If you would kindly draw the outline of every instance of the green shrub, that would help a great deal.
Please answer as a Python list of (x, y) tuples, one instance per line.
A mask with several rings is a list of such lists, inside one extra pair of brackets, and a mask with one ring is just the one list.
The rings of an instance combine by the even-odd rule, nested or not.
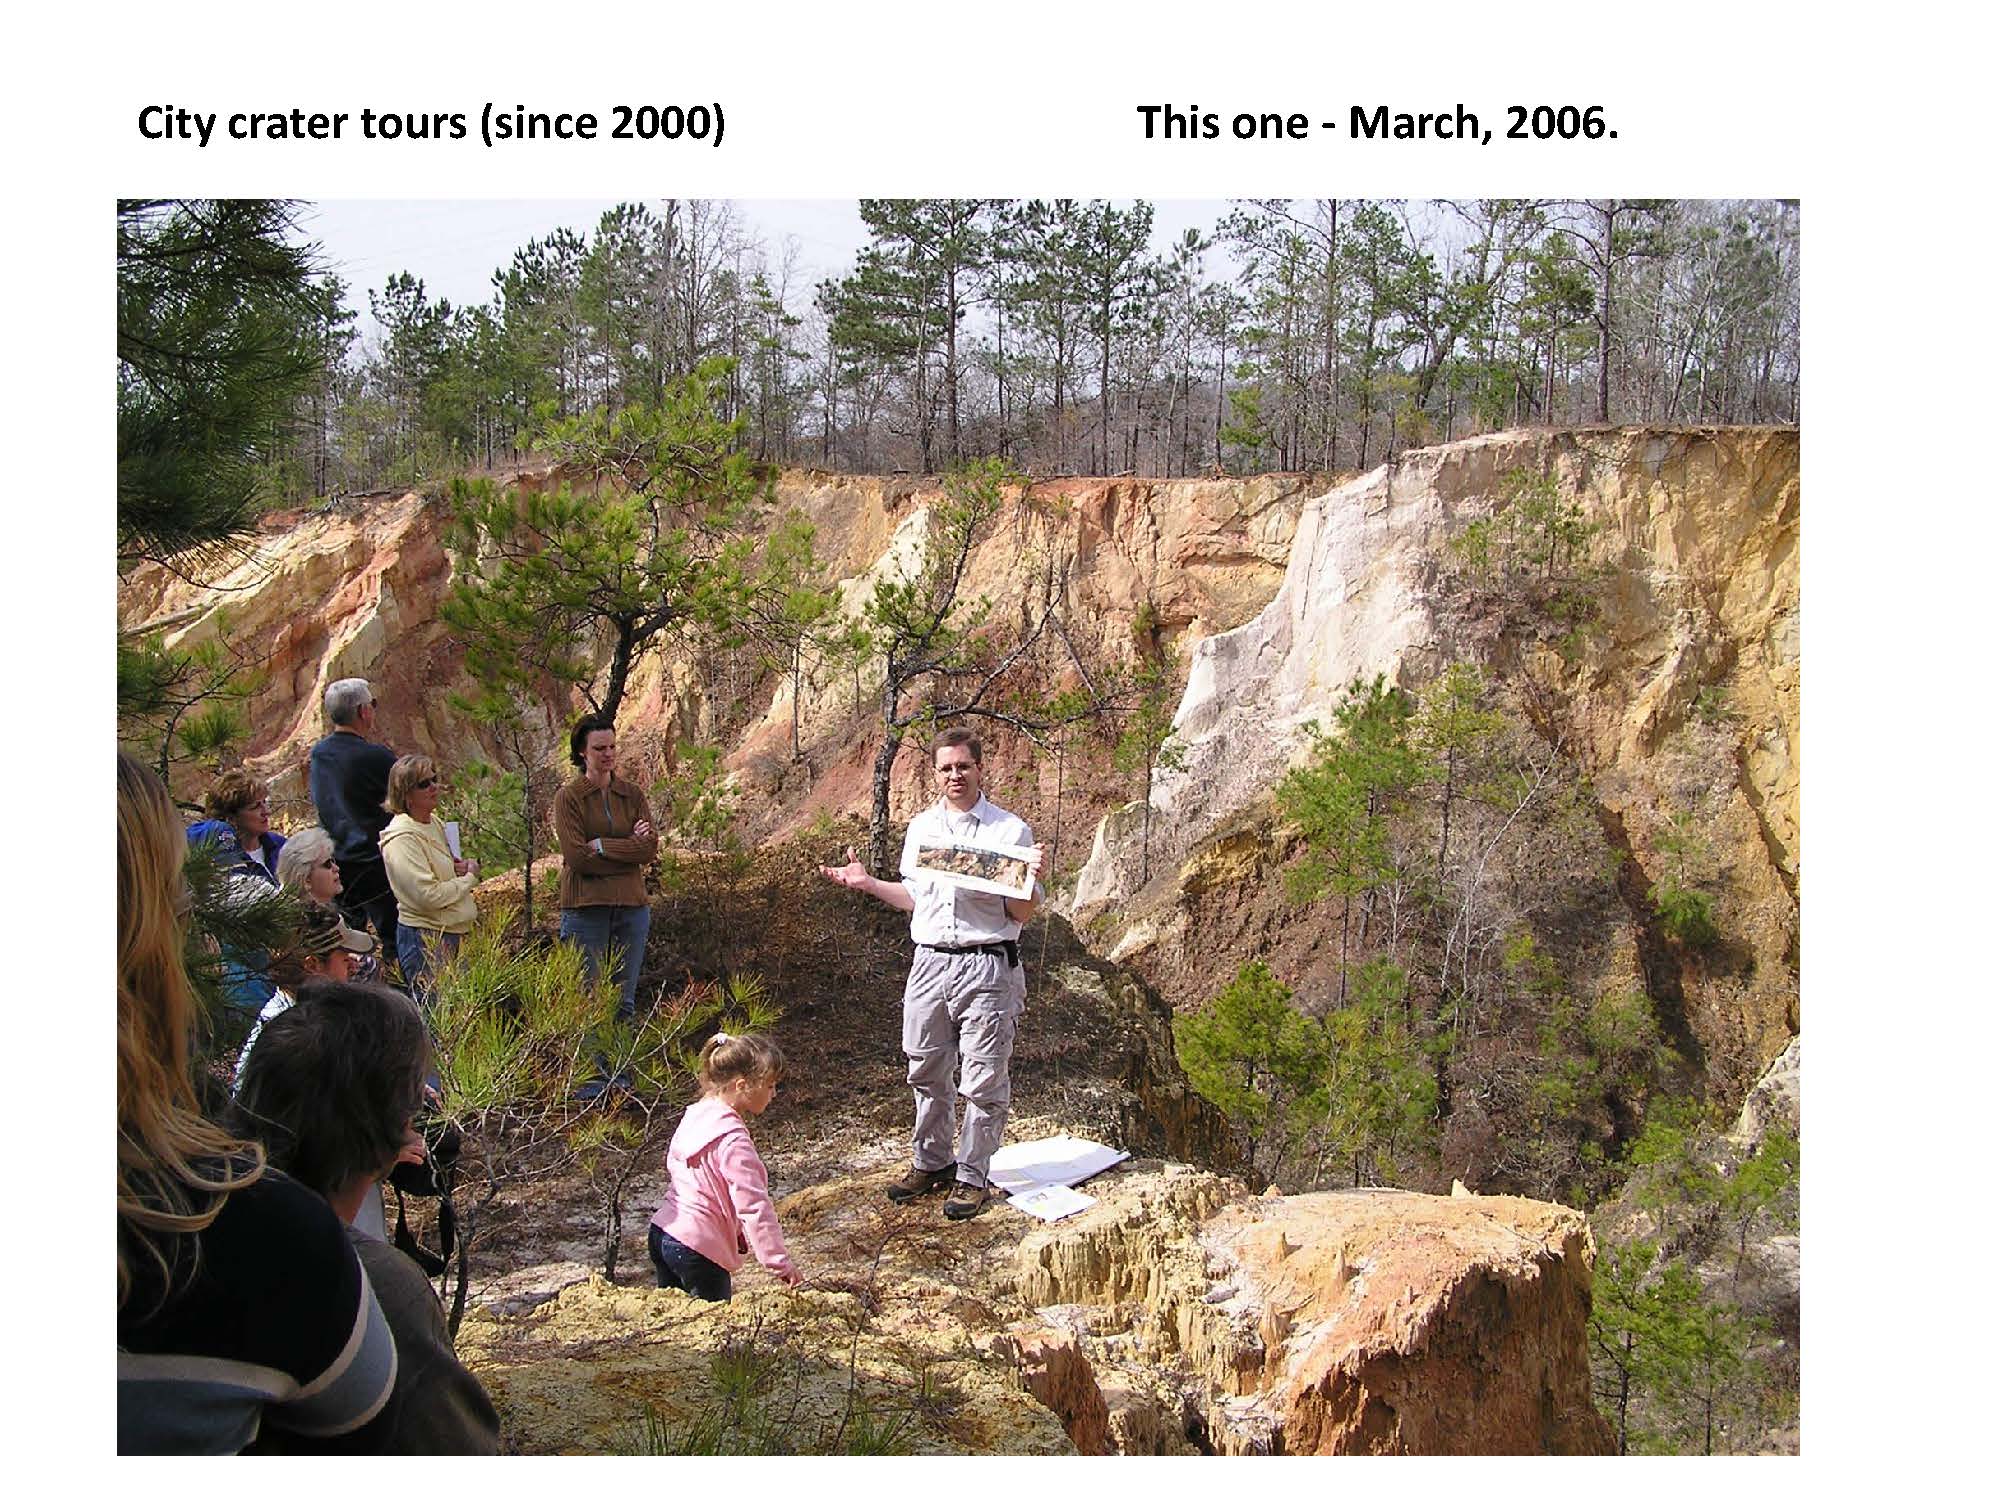
[(1692, 948), (1712, 944), (1720, 936), (1714, 917), (1714, 899), (1710, 894), (1682, 885), (1671, 877), (1654, 884), (1651, 895), (1667, 933), (1682, 945)]

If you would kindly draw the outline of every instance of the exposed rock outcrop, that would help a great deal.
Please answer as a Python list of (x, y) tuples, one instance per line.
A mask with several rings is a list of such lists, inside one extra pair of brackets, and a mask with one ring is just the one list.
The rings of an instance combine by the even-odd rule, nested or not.
[(1794, 1038), (1778, 1056), (1747, 1095), (1738, 1119), (1729, 1136), (1730, 1145), (1741, 1155), (1753, 1152), (1773, 1128), (1797, 1140), (1800, 1127), (1800, 1038)]
[[(1034, 1306), (1079, 1303), (1104, 1313), (1093, 1330), (1075, 1334), (1078, 1363), (1102, 1361), (1124, 1386), (1149, 1373), (1181, 1406), (1202, 1443), (1220, 1451), (1270, 1453), (1588, 1453), (1609, 1450), (1609, 1432), (1590, 1404), (1585, 1341), (1592, 1249), (1583, 1219), (1569, 1209), (1518, 1198), (1444, 1198), (1374, 1189), (1257, 1199), (1210, 1176), (1172, 1171), (1126, 1184), (1067, 1229), (1037, 1232), (1020, 1246), (1022, 1298)], [(1079, 1366), (1049, 1386), (1065, 1392), (1088, 1436), (1099, 1434), (1092, 1395)]]
[[(1154, 787), (1152, 862), (1178, 877), (1183, 897), (1262, 872), (1275, 857), (1266, 815), (1273, 785), (1303, 750), (1299, 726), (1328, 720), (1347, 683), (1379, 674), (1414, 688), (1455, 658), (1481, 662), (1492, 674), (1527, 673), (1561, 706), (1563, 737), (1590, 775), (1612, 850), (1631, 859), (1633, 901), (1662, 869), (1652, 838), (1674, 808), (1694, 804), (1722, 869), (1721, 913), (1743, 949), (1727, 979), (1692, 981), (1686, 1018), (1721, 1087), (1738, 1095), (1799, 1029), (1796, 978), (1799, 750), (1798, 438), (1795, 429), (1514, 431), (1413, 452), (1313, 499), (1301, 515), (1283, 586), (1253, 622), (1199, 643), (1175, 722), (1186, 766)], [(1525, 655), (1455, 588), (1445, 542), (1499, 503), (1505, 473), (1548, 474), (1597, 526), (1594, 557), (1611, 569), (1598, 623), (1570, 656), (1542, 647)], [(1071, 905), (1080, 923), (1113, 908), (1153, 907), (1142, 894), (1136, 806), (1102, 820)], [(1721, 739), (1692, 766), (1671, 750), (1688, 726)], [(1712, 722), (1694, 719), (1701, 701), (1727, 701)], [(1114, 916), (1110, 941), (1131, 937)], [(1154, 917), (1150, 939), (1169, 935)]]
[[(441, 497), (385, 494), (266, 517), (246, 554), (192, 580), (146, 565), (120, 581), (119, 627), (178, 643), (213, 636), (219, 628), (266, 670), (266, 684), (248, 703), (246, 764), (272, 781), (278, 816), (307, 813), (305, 755), (323, 729), (319, 699), (330, 680), (359, 673), (376, 684), (383, 737), (400, 750), (425, 750), (451, 762), (494, 751), (448, 701), (463, 684), (462, 652), (436, 614), (455, 569), (443, 539), (448, 510)], [(1009, 504), (969, 564), (964, 594), (989, 596), (998, 614), (1012, 615), (1050, 583), (1077, 651), (1129, 659), (1133, 615), (1147, 603), (1162, 641), (1195, 640), (1253, 618), (1278, 585), (1310, 479), (1277, 475), (1229, 480), (1061, 479), (1041, 482)], [(647, 657), (634, 670), (621, 720), (624, 770), (647, 783), (665, 774), (667, 748), (682, 736), (721, 741), (743, 797), (744, 827), (757, 836), (793, 831), (823, 813), (867, 812), (870, 764), (881, 734), (872, 684), (829, 675), (810, 690), (800, 715), (811, 767), (791, 762), (791, 684), (721, 660), (685, 655)], [(782, 476), (773, 511), (800, 511), (816, 525), (816, 546), (847, 615), (859, 616), (877, 579), (916, 553), (937, 479), (842, 476), (806, 471)], [(1024, 745), (1003, 745), (990, 764), (996, 797), (1049, 828), (1056, 772)], [(914, 751), (894, 776), (894, 813), (905, 818), (935, 787)], [(1077, 780), (1071, 768), (1066, 816), (1086, 824), (1119, 794)], [(542, 736), (552, 748), (577, 702), (553, 686), (540, 703)], [(519, 489), (540, 489), (561, 480), (561, 472), (541, 469), (507, 479)]]
[(732, 1303), (709, 1306), (674, 1292), (585, 1280), (553, 1294), (495, 1282), (461, 1334), (461, 1351), (494, 1396), (516, 1451), (643, 1449), (651, 1407), (655, 1448), (723, 1418), (729, 1377), (711, 1367), (721, 1353), (757, 1380), (750, 1422), (810, 1451), (860, 1405), (871, 1427), (899, 1426), (906, 1450), (1023, 1453), (1577, 1452), (1606, 1450), (1608, 1433), (1589, 1406), (1584, 1343), (1591, 1247), (1582, 1219), (1562, 1207), (1506, 1198), (1442, 1198), (1380, 1190), (1251, 1199), (1239, 1184), (1186, 1168), (1143, 1163), (1089, 1183), (1096, 1207), (1045, 1229), (1003, 1204), (966, 1226), (944, 1226), (930, 1209), (895, 1210), (879, 1198), (880, 1175), (849, 1175), (783, 1199), (779, 1213), (809, 1286), (787, 1293), (750, 1266)]

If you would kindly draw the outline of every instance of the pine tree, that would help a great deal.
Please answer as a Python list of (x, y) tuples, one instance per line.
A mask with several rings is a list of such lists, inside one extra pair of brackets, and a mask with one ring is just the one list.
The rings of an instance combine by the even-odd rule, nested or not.
[(1439, 884), (1444, 884), (1451, 834), (1453, 808), (1464, 790), (1465, 780), (1473, 760), (1505, 727), (1500, 712), (1480, 708), (1486, 681), (1475, 665), (1454, 662), (1423, 691), (1414, 724), (1416, 739), (1435, 762), (1440, 786), (1440, 825), (1436, 872)]
[(826, 652), (833, 635), (839, 596), (814, 555), (815, 528), (801, 512), (786, 513), (767, 538), (760, 568), (751, 586), (741, 626), (766, 665), (784, 674), (791, 688), (791, 749), (794, 762), (803, 756), (801, 737), (803, 698), (813, 662)]
[(1131, 625), (1141, 656), (1130, 678), (1124, 723), (1113, 750), (1113, 768), (1139, 778), (1142, 837), (1141, 885), (1150, 881), (1151, 799), (1158, 776), (1178, 770), (1185, 756), (1186, 746), (1177, 739), (1173, 724), (1181, 693), (1177, 653), (1161, 648), (1154, 636), (1157, 626), (1151, 602), (1144, 602)]
[(1328, 1058), (1324, 1084), (1312, 1099), (1323, 1141), (1319, 1159), (1346, 1158), (1356, 1187), (1369, 1175), (1391, 1185), (1399, 1178), (1398, 1151), (1408, 1159), (1433, 1148), (1438, 1087), (1430, 1065), (1433, 1056), (1411, 1016), (1407, 977), (1401, 967), (1385, 956), (1375, 956), (1357, 968), (1351, 996), (1344, 1005), (1323, 1017)]
[[(1412, 701), (1379, 675), (1369, 683), (1353, 680), (1336, 712), (1331, 733), (1309, 722), (1310, 761), (1288, 773), (1277, 790), (1280, 806), (1306, 839), (1307, 855), (1287, 876), (1292, 894), (1304, 901), (1335, 893), (1342, 898), (1341, 997), (1345, 997), (1355, 898), (1367, 898), (1399, 876), (1390, 836), (1391, 821), (1404, 810), (1411, 792), (1428, 775), (1428, 765), (1411, 739)], [(1361, 935), (1366, 935), (1366, 902)]]
[(226, 610), (217, 610), (212, 636), (171, 648), (154, 636), (119, 640), (116, 677), (118, 736), (136, 749), (155, 754), (154, 767), (171, 791), (174, 765), (191, 760), (215, 769), (246, 732), (243, 705), (264, 686), (261, 663), (233, 640)]
[(145, 558), (170, 563), (182, 555), (210, 553), (244, 533), (253, 521), (265, 473), (282, 451), (294, 410), (324, 365), (320, 303), (314, 292), (312, 252), (296, 240), (296, 210), (291, 203), (258, 199), (186, 200), (121, 199), (118, 204), (118, 461), (117, 524), (120, 561)]
[[(744, 421), (723, 419), (714, 409), (729, 365), (713, 360), (670, 387), (661, 404), (590, 413), (555, 424), (539, 443), (574, 472), (610, 490), (601, 496), (564, 486), (553, 492), (518, 494), (475, 483), (456, 489), (452, 543), (466, 564), (440, 612), (467, 645), (469, 670), (522, 678), (538, 669), (583, 690), (598, 712), (616, 716), (635, 660), (699, 623), (725, 629), (738, 621), (751, 554), (738, 529), (746, 512), (768, 500), (775, 474), (737, 449)], [(609, 653), (602, 694), (595, 689), (594, 649)]]
[(1078, 281), (1089, 307), (1088, 326), (1099, 350), (1099, 441), (1096, 471), (1107, 476), (1119, 467), (1112, 454), (1111, 433), (1115, 410), (1115, 392), (1112, 379), (1113, 353), (1117, 340), (1143, 319), (1143, 310), (1162, 290), (1160, 266), (1147, 252), (1154, 212), (1149, 202), (1138, 201), (1129, 209), (1118, 209), (1106, 200), (1091, 200), (1078, 211), (1074, 230)]
[(1053, 465), (1058, 472), (1069, 469), (1069, 399), (1087, 333), (1090, 303), (1080, 265), (1085, 252), (1081, 209), (1074, 199), (1016, 203), (1005, 217), (1006, 253), (1013, 269), (1012, 300), (1040, 368), (1047, 373), (1052, 397)]
[(1255, 1146), (1269, 1142), (1264, 1158), (1274, 1168), (1283, 1157), (1293, 1120), (1292, 1107), (1324, 1085), (1327, 1066), (1323, 1032), (1292, 1005), (1292, 993), (1261, 960), (1245, 963), (1208, 1009), (1176, 1014), (1173, 1024), (1177, 1059), (1199, 1093), (1246, 1130)]
[[(1001, 509), (1004, 488), (1021, 480), (1000, 461), (987, 457), (946, 477), (943, 497), (930, 508), (924, 548), (914, 570), (877, 581), (865, 614), (874, 653), (882, 659), (881, 714), (885, 734), (875, 762), (869, 840), (870, 867), (878, 877), (888, 874), (889, 797), (894, 764), (906, 732), (919, 721), (938, 722), (969, 715), (1028, 724), (991, 703), (999, 682), (1041, 632), (1035, 624), (1004, 651), (983, 647), (980, 635), (991, 613), (990, 599), (961, 595), (971, 555)], [(925, 698), (913, 697), (921, 685)]]

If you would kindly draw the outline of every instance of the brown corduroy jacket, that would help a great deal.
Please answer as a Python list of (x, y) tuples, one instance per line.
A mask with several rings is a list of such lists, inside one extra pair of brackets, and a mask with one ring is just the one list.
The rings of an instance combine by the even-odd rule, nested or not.
[[(559, 904), (564, 908), (604, 906), (640, 906), (645, 904), (644, 867), (658, 857), (660, 825), (639, 787), (615, 775), (605, 790), (597, 790), (580, 774), (557, 792), (552, 816), (563, 860)], [(641, 820), (651, 821), (656, 834), (645, 841), (631, 837), (634, 826)], [(592, 839), (601, 841), (602, 854), (590, 847)]]

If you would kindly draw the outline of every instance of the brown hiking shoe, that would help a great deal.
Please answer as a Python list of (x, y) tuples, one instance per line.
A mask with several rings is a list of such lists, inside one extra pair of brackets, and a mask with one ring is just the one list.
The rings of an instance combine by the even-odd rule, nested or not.
[(899, 1180), (888, 1185), (887, 1194), (892, 1203), (903, 1204), (934, 1192), (941, 1191), (953, 1185), (956, 1172), (956, 1164), (949, 1164), (941, 1168), (927, 1171), (914, 1166)]
[(952, 1186), (950, 1194), (943, 1207), (943, 1216), (952, 1221), (963, 1221), (971, 1219), (983, 1210), (990, 1197), (989, 1189), (958, 1181)]

